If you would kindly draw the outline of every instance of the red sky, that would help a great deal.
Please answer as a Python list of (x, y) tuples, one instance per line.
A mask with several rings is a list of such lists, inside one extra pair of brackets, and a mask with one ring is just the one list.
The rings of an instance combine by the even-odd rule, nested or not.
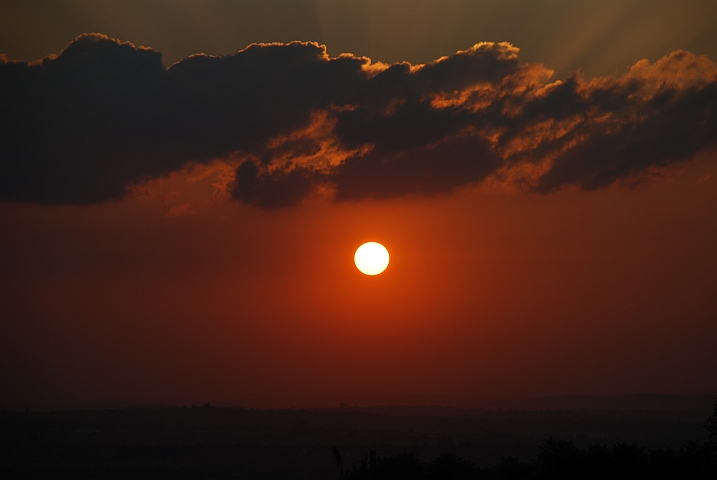
[[(160, 22), (155, 32), (115, 4), (116, 18), (84, 2), (56, 3), (64, 18), (53, 30), (39, 30), (44, 17), (9, 2), (14, 30), (0, 39), (9, 60), (31, 60), (60, 51), (80, 33), (97, 31), (164, 52), (165, 67), (191, 53), (228, 54), (254, 41), (323, 41), (333, 59), (343, 50), (370, 56), (373, 62), (428, 62), (483, 41), (509, 41), (520, 48), (520, 66), (511, 65), (482, 90), (495, 103), (522, 111), (485, 117), (519, 133), (506, 145), (474, 143), (467, 155), (458, 142), (484, 138), (489, 130), (477, 115), (483, 102), (440, 89), (456, 80), (467, 93), (477, 84), (460, 83), (472, 66), (460, 63), (453, 78), (439, 66), (404, 84), (439, 99), (461, 103), (454, 110), (435, 106), (401, 118), (401, 105), (411, 105), (411, 95), (383, 104), (383, 87), (351, 97), (351, 111), (314, 104), (293, 103), (293, 86), (286, 87), (285, 118), (274, 117), (243, 137), (241, 113), (222, 125), (211, 108), (196, 111), (207, 118), (178, 136), (170, 129), (169, 100), (160, 107), (157, 130), (129, 106), (107, 127), (83, 123), (100, 141), (80, 135), (74, 117), (90, 119), (100, 98), (110, 111), (126, 104), (105, 93), (84, 110), (58, 102), (46, 111), (69, 120), (56, 131), (30, 132), (35, 110), (8, 110), (13, 135), (3, 136), (0, 223), (0, 379), (0, 407), (41, 408), (100, 405), (232, 403), (258, 405), (267, 397), (293, 402), (298, 397), (333, 399), (406, 394), (528, 396), (565, 394), (714, 393), (717, 374), (717, 146), (715, 130), (715, 54), (709, 48), (709, 25), (684, 33), (712, 6), (699, 2), (687, 3), (680, 18), (666, 4), (635, 17), (644, 1), (584, 10), (548, 1), (562, 16), (548, 35), (517, 29), (535, 16), (518, 2), (477, 2), (483, 10), (454, 1), (430, 28), (412, 30), (381, 50), (385, 19), (406, 18), (427, 26), (436, 6), (425, 2), (415, 11), (396, 1), (382, 9), (367, 1), (354, 30), (336, 31), (343, 13), (323, 2), (299, 4), (297, 12), (319, 20), (302, 23), (248, 7), (240, 21), (256, 16), (254, 39), (226, 33), (209, 40), (195, 32), (232, 30), (214, 14), (229, 4), (205, 3), (207, 16), (189, 20), (188, 5), (149, 4), (168, 19), (183, 18), (193, 26), (188, 37)], [(392, 255), (388, 270), (375, 278), (361, 275), (352, 264), (354, 250), (365, 241), (381, 241)], [(557, 71), (548, 82), (563, 81), (524, 100), (520, 82), (545, 68)], [(579, 99), (562, 102), (555, 92), (581, 64), (588, 71), (570, 92)], [(233, 184), (242, 161), (257, 165), (251, 190)], [(583, 19), (582, 51), (557, 41), (570, 36), (576, 19)], [(472, 26), (457, 21), (468, 13), (496, 19)], [(453, 48), (442, 34), (447, 24), (457, 28), (450, 41), (472, 39)], [(454, 127), (427, 147), (421, 140), (447, 125)], [(660, 58), (682, 48), (708, 57)], [(598, 95), (632, 95), (617, 107)], [(98, 39), (79, 48), (111, 48), (111, 41)], [(662, 37), (652, 28), (670, 15), (671, 23)], [(2, 92), (24, 92), (31, 82), (22, 80)], [(618, 56), (616, 39), (634, 39)], [(488, 64), (479, 63), (472, 75), (483, 78)], [(295, 188), (288, 172), (305, 172)], [(117, 147), (102, 135), (119, 131)], [(94, 84), (83, 77), (73, 80), (90, 90)], [(329, 162), (328, 170), (311, 170), (316, 162)], [(142, 53), (126, 45), (127, 59)], [(481, 168), (469, 153), (481, 150)], [(408, 31), (407, 23), (397, 22), (396, 32)], [(485, 55), (503, 55), (494, 44)], [(370, 153), (349, 153), (370, 144)]]

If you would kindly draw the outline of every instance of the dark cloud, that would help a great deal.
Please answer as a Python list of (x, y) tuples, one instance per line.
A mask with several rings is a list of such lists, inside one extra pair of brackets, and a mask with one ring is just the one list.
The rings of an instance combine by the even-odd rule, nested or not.
[(312, 109), (323, 108), (360, 73), (364, 60), (348, 58), (329, 63), (323, 48), (310, 44), (292, 44), (284, 46), (252, 46), (236, 55), (223, 58), (194, 56), (166, 70), (162, 67), (160, 54), (95, 35), (86, 35), (77, 39), (58, 57), (33, 64), (7, 63), (0, 68), (1, 131), (0, 198), (6, 200), (51, 203), (91, 203), (121, 197), (127, 184), (177, 169), (189, 161), (204, 161), (240, 150), (255, 152), (261, 150), (271, 137), (304, 125)]
[[(717, 82), (713, 81), (699, 88), (681, 89), (665, 87), (649, 99), (640, 98), (639, 92), (633, 96), (625, 95), (621, 103), (602, 115), (612, 115), (617, 119), (604, 124), (594, 119), (585, 126), (584, 139), (557, 157), (549, 171), (541, 177), (534, 188), (542, 193), (558, 189), (565, 185), (576, 185), (586, 189), (596, 189), (608, 185), (621, 178), (644, 171), (651, 167), (662, 167), (690, 157), (706, 146), (717, 144)], [(600, 99), (605, 97), (607, 92), (599, 91), (592, 95)], [(594, 110), (603, 107), (599, 102), (589, 106)]]
[(598, 78), (586, 83), (579, 75), (549, 84), (550, 70), (519, 61), (517, 49), (506, 43), (484, 43), (422, 66), (372, 64), (369, 59), (348, 55), (330, 59), (323, 47), (312, 43), (254, 45), (227, 57), (194, 56), (165, 69), (159, 53), (96, 35), (83, 35), (58, 56), (31, 63), (0, 61), (0, 200), (45, 203), (95, 203), (122, 197), (128, 185), (179, 169), (188, 163), (231, 157), (241, 162), (231, 192), (236, 199), (271, 209), (297, 204), (318, 188), (329, 187), (338, 200), (438, 194), (491, 178), (520, 183), (535, 191), (548, 192), (571, 185), (590, 190), (659, 167), (686, 160), (700, 150), (717, 144), (717, 68), (708, 59), (677, 51), (653, 64), (641, 60), (623, 77)]
[(446, 140), (426, 147), (422, 146), (390, 155), (371, 152), (365, 156), (350, 158), (339, 166), (330, 177), (337, 187), (337, 200), (359, 200), (367, 197), (378, 198), (388, 198), (402, 195), (417, 194), (429, 195), (450, 191), (459, 186), (481, 180), (500, 166), (502, 162), (491, 149), (488, 141), (476, 136), (463, 136)]

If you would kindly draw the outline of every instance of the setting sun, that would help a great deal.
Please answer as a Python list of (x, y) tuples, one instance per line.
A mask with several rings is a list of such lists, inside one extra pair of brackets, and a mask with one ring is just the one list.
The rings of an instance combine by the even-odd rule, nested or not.
[(363, 273), (367, 275), (377, 275), (383, 272), (387, 267), (389, 263), (389, 255), (387, 249), (381, 244), (374, 242), (367, 242), (360, 246), (356, 251), (354, 258), (355, 263), (358, 269)]
[(653, 478), (658, 471), (675, 478), (717, 478), (717, 27), (717, 0), (615, 0), (287, 1), (0, 0), (0, 386), (0, 451), (0, 478), (152, 478), (199, 477), (332, 479), (391, 478), (535, 478), (547, 476)]

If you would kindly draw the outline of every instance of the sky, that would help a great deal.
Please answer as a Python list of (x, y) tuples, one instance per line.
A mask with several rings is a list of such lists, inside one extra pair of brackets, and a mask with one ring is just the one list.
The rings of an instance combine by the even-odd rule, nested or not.
[[(467, 397), (717, 393), (717, 69), (717, 4), (710, 1), (453, 1), (141, 1), (0, 2), (0, 383), (1, 408), (52, 408), (220, 403), (253, 406), (326, 406), (346, 400), (430, 397), (440, 404)], [(385, 273), (366, 277), (353, 266), (354, 250), (371, 240), (387, 247), (391, 261)]]

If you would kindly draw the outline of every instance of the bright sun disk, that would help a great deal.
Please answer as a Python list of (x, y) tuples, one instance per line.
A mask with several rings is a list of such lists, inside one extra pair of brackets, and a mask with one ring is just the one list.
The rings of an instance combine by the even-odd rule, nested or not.
[(361, 272), (367, 275), (377, 275), (381, 273), (387, 268), (389, 261), (389, 255), (387, 249), (379, 243), (375, 242), (367, 242), (360, 246), (356, 251), (354, 258), (356, 266)]

